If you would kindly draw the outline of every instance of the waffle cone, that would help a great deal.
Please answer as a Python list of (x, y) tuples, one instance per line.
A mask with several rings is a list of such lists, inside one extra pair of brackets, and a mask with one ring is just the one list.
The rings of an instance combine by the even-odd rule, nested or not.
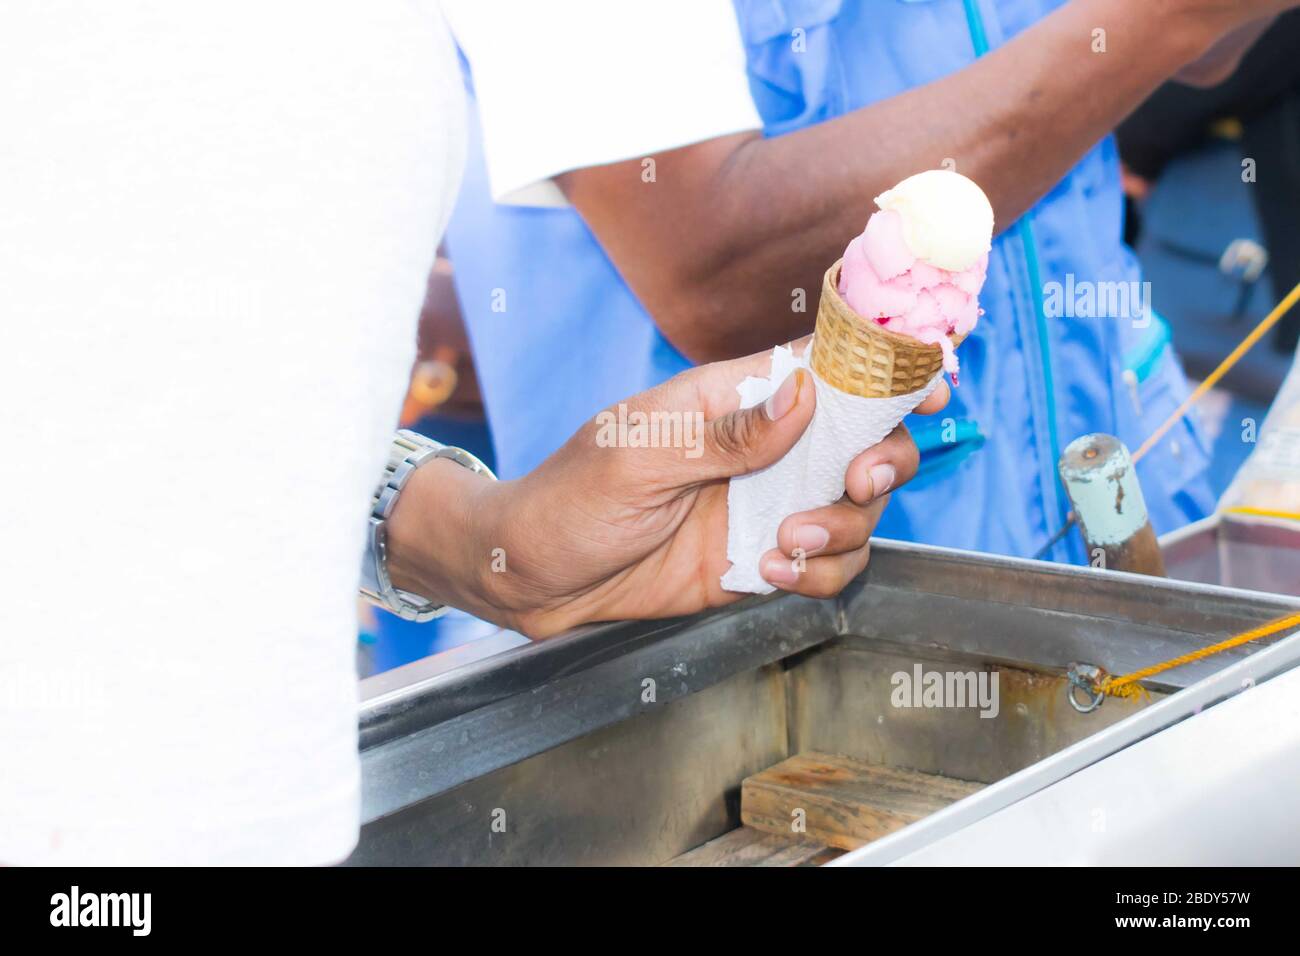
[[(927, 344), (889, 330), (872, 320), (862, 318), (844, 301), (837, 289), (842, 260), (838, 260), (825, 273), (816, 322), (810, 366), (823, 381), (844, 392), (864, 397), (887, 397), (908, 394), (922, 389), (942, 369), (943, 353), (937, 345)], [(953, 335), (951, 340), (956, 347), (965, 337)]]

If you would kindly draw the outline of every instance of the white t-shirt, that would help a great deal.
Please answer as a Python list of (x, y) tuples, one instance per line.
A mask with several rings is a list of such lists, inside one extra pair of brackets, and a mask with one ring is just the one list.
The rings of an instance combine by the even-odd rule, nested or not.
[(567, 171), (640, 157), (763, 126), (748, 87), (745, 54), (731, 0), (658, 0), (652, 3), (600, 0), (443, 0), (443, 6), (457, 42), (471, 67), (492, 194), (498, 202), (520, 205), (557, 206), (566, 202), (551, 177)]
[(425, 279), (457, 185), (463, 153), (463, 94), (451, 42), (434, 0), (274, 3), (99, 3), (25, 0), (0, 7), (0, 566), (0, 863), (328, 863), (349, 853), (358, 830), (356, 594), (367, 507), (399, 411)]

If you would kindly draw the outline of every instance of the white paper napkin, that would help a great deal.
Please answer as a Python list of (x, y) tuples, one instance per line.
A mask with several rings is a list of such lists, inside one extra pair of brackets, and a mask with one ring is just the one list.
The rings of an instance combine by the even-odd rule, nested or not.
[[(777, 529), (787, 516), (831, 504), (844, 495), (847, 466), (860, 453), (880, 442), (939, 384), (941, 371), (920, 391), (888, 398), (863, 398), (843, 392), (824, 382), (809, 368), (817, 398), (813, 419), (800, 439), (784, 457), (767, 468), (730, 480), (728, 496), (728, 557), (733, 566), (721, 577), (721, 587), (730, 591), (768, 594), (775, 589), (759, 574), (759, 560), (764, 553), (777, 546)], [(789, 347), (779, 346), (773, 352), (770, 377), (748, 377), (737, 386), (742, 407), (752, 407), (766, 400), (799, 367), (807, 368), (812, 344), (797, 358)]]

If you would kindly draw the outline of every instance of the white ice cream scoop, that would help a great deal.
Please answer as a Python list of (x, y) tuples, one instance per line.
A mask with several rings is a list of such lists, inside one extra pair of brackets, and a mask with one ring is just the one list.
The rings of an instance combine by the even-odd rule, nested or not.
[(968, 269), (990, 250), (994, 219), (993, 209), (982, 189), (968, 178), (951, 170), (935, 169), (910, 176), (874, 199), (881, 210), (895, 210), (902, 220), (904, 241), (916, 257), (937, 268), (958, 272)]

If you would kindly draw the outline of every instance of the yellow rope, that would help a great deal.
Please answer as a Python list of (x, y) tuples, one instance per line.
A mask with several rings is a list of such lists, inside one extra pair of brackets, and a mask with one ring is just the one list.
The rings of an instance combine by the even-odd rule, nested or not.
[(1146, 691), (1139, 682), (1154, 675), (1244, 644), (1254, 640), (1281, 632), (1300, 625), (1300, 611), (1237, 635), (1221, 642), (1120, 677), (1107, 676), (1096, 687), (1097, 692), (1117, 698), (1131, 698), (1145, 695)]
[(1196, 388), (1179, 406), (1142, 444), (1132, 457), (1134, 463), (1142, 459), (1177, 422), (1183, 418), (1191, 407), (1202, 397), (1261, 339), (1269, 332), (1300, 299), (1300, 284), (1297, 284), (1278, 304)]

